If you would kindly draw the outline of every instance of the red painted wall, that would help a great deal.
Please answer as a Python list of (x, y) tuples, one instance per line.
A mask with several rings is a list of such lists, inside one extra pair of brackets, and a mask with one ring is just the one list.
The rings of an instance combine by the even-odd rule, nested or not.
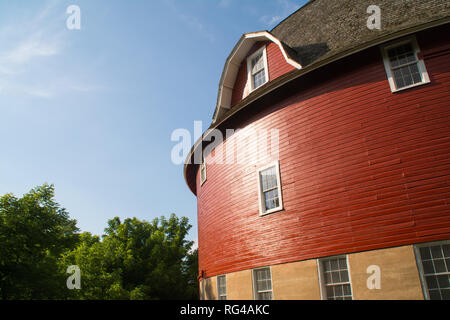
[[(206, 277), (262, 266), (387, 247), (450, 238), (450, 60), (449, 39), (440, 35), (450, 33), (448, 26), (416, 34), (432, 83), (396, 93), (390, 91), (379, 48), (369, 49), (336, 62), (299, 79), (279, 91), (272, 92), (272, 104), (264, 105), (264, 101), (255, 103), (251, 112), (236, 115), (235, 122), (228, 124), (243, 130), (223, 143), (228, 148), (236, 138), (252, 129), (275, 128), (280, 129), (280, 167), (285, 211), (259, 217), (256, 166), (248, 164), (234, 165), (207, 164), (207, 182), (200, 186), (197, 172), (199, 255), (200, 270), (206, 270)], [(253, 150), (249, 147), (249, 156)]]
[(244, 91), (248, 76), (247, 67), (247, 63), (246, 59), (255, 52), (263, 46), (267, 46), (266, 50), (267, 54), (267, 59), (269, 75), (269, 81), (271, 81), (286, 73), (295, 69), (293, 66), (287, 63), (279, 47), (275, 43), (268, 41), (257, 43), (252, 47), (246, 57), (243, 61), (240, 68), (236, 79), (232, 97), (231, 106), (233, 106), (240, 102), (243, 98)]

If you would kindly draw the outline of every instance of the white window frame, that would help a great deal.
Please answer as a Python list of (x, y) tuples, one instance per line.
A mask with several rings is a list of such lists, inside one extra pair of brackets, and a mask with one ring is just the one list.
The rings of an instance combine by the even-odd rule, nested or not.
[[(264, 46), (258, 50), (247, 58), (247, 64), (248, 78), (250, 82), (250, 92), (251, 92), (261, 87), (268, 82), (269, 82), (269, 74), (268, 70), (267, 53), (266, 46)], [(252, 71), (252, 67), (251, 62), (253, 58), (259, 54), (261, 54), (262, 51), (262, 56), (264, 64), (265, 79), (266, 81), (261, 85), (257, 88), (255, 88), (253, 76)]]
[[(207, 179), (207, 171), (206, 160), (203, 158), (202, 162), (199, 167), (200, 183), (201, 187), (204, 184)], [(203, 180), (202, 174), (202, 170), (204, 168), (204, 178)]]
[(333, 259), (345, 258), (346, 260), (348, 275), (349, 279), (348, 283), (350, 284), (351, 294), (352, 300), (354, 299), (353, 292), (353, 286), (351, 276), (350, 266), (348, 258), (348, 255), (344, 254), (346, 255), (342, 255), (332, 256), (316, 259), (319, 281), (320, 292), (321, 300), (328, 300), (328, 298), (326, 292), (326, 285), (324, 280), (323, 267), (323, 261)]
[[(217, 293), (217, 298), (219, 301), (221, 297), (225, 297), (226, 298), (222, 300), (227, 300), (227, 292), (226, 279), (226, 275), (219, 275), (216, 277)], [(223, 278), (225, 282), (225, 294), (220, 294), (219, 278)]]
[[(275, 300), (274, 296), (273, 287), (272, 273), (271, 266), (264, 266), (266, 267), (261, 267), (252, 269), (252, 274), (253, 294), (253, 299), (256, 300), (257, 300), (257, 296), (259, 292), (260, 293), (271, 292), (272, 300)], [(255, 271), (256, 271), (262, 269), (269, 269), (271, 286), (271, 290), (257, 291), (257, 286), (256, 282)]]
[(425, 242), (427, 243), (415, 244), (414, 247), (414, 251), (417, 265), (420, 277), (421, 284), (425, 300), (430, 300), (430, 298), (426, 281), (420, 252), (420, 248), (423, 247), (427, 247), (437, 245), (450, 244), (450, 240), (442, 240), (444, 241)]
[[(280, 174), (280, 168), (279, 161), (276, 161), (258, 169), (257, 172), (258, 193), (259, 205), (259, 212), (260, 216), (268, 215), (269, 214), (283, 210), (282, 188)], [(265, 210), (265, 206), (264, 195), (262, 189), (261, 177), (260, 173), (265, 170), (275, 166), (276, 171), (277, 183), (278, 194), (279, 200), (279, 206), (275, 208), (269, 210)]]
[[(417, 40), (415, 36), (411, 36), (402, 40), (387, 44), (388, 45), (381, 46), (381, 51), (386, 72), (391, 91), (393, 93), (426, 84), (431, 82), (425, 66), (423, 59), (419, 59), (418, 54), (420, 51)], [(387, 52), (388, 50), (407, 43), (411, 43), (414, 53), (417, 62), (416, 62), (420, 75), (421, 73), (422, 82), (416, 83), (405, 87), (397, 88), (395, 82), (392, 71), (389, 59)]]

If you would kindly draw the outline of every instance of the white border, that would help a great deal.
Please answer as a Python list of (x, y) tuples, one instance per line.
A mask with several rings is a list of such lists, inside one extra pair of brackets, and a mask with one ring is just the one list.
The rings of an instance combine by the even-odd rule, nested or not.
[(216, 280), (217, 300), (220, 300), (220, 296), (219, 283), (219, 277), (224, 277), (225, 279), (225, 300), (228, 300), (227, 289), (227, 283), (226, 274), (221, 274), (223, 275), (218, 275), (216, 276)]
[[(252, 269), (252, 283), (253, 299), (256, 300), (257, 295), (256, 284), (255, 280), (256, 281), (254, 273), (255, 270), (264, 269), (268, 268), (270, 273), (271, 291), (272, 296), (272, 300), (275, 300), (274, 295), (272, 273), (271, 266), (263, 266), (265, 267), (260, 267)], [(264, 291), (267, 292), (269, 291)], [(257, 300), (260, 301), (262, 300)]]
[(325, 257), (316, 259), (317, 268), (318, 272), (319, 284), (321, 300), (328, 300), (326, 295), (325, 284), (323, 280), (323, 270), (322, 261), (325, 260), (341, 258), (346, 258), (347, 270), (348, 272), (349, 282), (351, 290), (351, 294), (352, 300), (354, 300), (354, 296), (352, 280), (351, 275), (350, 265), (349, 263), (348, 254), (343, 254), (345, 255), (338, 255)]
[[(272, 213), (280, 211), (284, 209), (282, 195), (282, 190), (280, 174), (280, 169), (279, 160), (278, 160), (258, 169), (257, 172), (258, 193), (259, 207), (259, 214), (260, 216), (264, 216)], [(278, 186), (279, 202), (279, 206), (275, 208), (273, 208), (267, 211), (264, 210), (265, 206), (264, 202), (264, 198), (262, 192), (260, 172), (274, 166), (276, 167), (277, 184)]]
[[(416, 37), (414, 35), (406, 38), (401, 39), (394, 42), (381, 46), (381, 52), (385, 69), (390, 87), (392, 93), (423, 85), (431, 82), (425, 66), (423, 59), (419, 59), (418, 54), (420, 51), (417, 41)], [(417, 60), (417, 64), (422, 80), (421, 82), (400, 88), (397, 88), (392, 74), (389, 59), (387, 53), (388, 49), (399, 46), (406, 43), (411, 43), (414, 51), (415, 56)]]
[[(248, 57), (247, 60), (247, 70), (248, 80), (246, 80), (250, 82), (250, 91), (249, 93), (261, 87), (270, 81), (269, 76), (268, 68), (267, 53), (266, 46), (264, 45), (263, 47), (259, 49)], [(265, 79), (266, 81), (257, 88), (256, 89), (254, 83), (253, 79), (251, 62), (253, 58), (261, 53), (262, 51), (262, 56), (264, 64)]]

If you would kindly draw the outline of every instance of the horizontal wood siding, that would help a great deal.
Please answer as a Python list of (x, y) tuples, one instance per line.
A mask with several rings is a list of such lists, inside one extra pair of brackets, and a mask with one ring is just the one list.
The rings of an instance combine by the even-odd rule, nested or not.
[[(450, 54), (448, 38), (438, 36), (450, 32), (448, 26), (416, 34), (432, 83), (392, 94), (390, 90), (379, 48), (373, 48), (336, 62), (306, 77), (268, 108), (261, 109), (242, 121), (242, 130), (223, 143), (223, 147), (230, 148), (236, 140), (255, 129), (279, 129), (280, 165), (284, 210), (267, 216), (259, 217), (257, 174), (258, 164), (207, 164), (207, 180), (201, 187), (197, 176), (199, 255), (200, 270), (206, 270), (207, 277), (257, 267), (333, 255), (450, 238)], [(244, 148), (248, 159), (257, 152), (252, 142), (257, 138), (250, 136)], [(271, 161), (269, 157), (261, 163)]]

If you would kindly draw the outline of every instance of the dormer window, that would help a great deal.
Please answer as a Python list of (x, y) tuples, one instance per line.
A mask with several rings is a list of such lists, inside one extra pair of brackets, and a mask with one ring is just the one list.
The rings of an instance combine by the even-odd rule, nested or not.
[(254, 53), (247, 59), (248, 77), (250, 80), (251, 90), (254, 90), (266, 83), (269, 80), (267, 64), (267, 59), (266, 48), (265, 46), (260, 49)]
[(429, 83), (430, 81), (423, 59), (419, 59), (419, 53), (420, 51), (416, 39), (413, 37), (382, 48), (383, 59), (388, 79), (392, 92), (394, 92), (424, 84)]

